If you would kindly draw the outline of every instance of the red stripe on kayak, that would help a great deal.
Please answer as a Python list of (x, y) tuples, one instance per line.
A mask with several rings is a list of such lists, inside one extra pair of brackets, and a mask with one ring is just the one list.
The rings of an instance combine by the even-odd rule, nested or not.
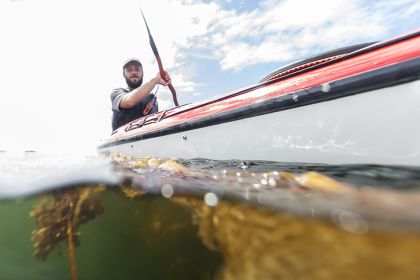
[(141, 128), (126, 132), (122, 128), (121, 131), (113, 135), (112, 139), (126, 139), (144, 133), (155, 131), (175, 125), (210, 116), (280, 96), (338, 80), (406, 61), (420, 56), (420, 37), (416, 36), (405, 41), (400, 42), (366, 53), (317, 69), (311, 70), (250, 91), (244, 91), (243, 93), (205, 104), (165, 118), (159, 122), (141, 127)]

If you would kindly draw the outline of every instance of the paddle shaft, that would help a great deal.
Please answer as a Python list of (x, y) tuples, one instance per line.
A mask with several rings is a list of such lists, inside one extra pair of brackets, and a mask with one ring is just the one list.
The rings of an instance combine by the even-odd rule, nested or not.
[[(156, 49), (156, 53), (155, 54), (161, 76), (164, 77), (165, 73), (165, 71), (164, 71), (160, 57)], [(176, 92), (171, 82), (168, 86), (171, 92), (173, 97), (174, 103), (177, 106), (179, 106), (179, 104), (177, 100)], [(153, 44), (154, 46), (154, 41)], [(154, 47), (156, 48), (156, 46)]]
[[(146, 20), (144, 15), (141, 9), (140, 9), (144, 20), (149, 37), (149, 42), (154, 54), (158, 64), (160, 74), (164, 79), (166, 75), (166, 74), (163, 68), (162, 62), (159, 55), (157, 48), (152, 36)], [(175, 89), (171, 83), (169, 83), (168, 86), (172, 94), (173, 99), (175, 106), (179, 106), (179, 103), (178, 103)], [(146, 116), (149, 113), (153, 106), (154, 101), (154, 97), (152, 99), (146, 106), (146, 107), (143, 112)]]

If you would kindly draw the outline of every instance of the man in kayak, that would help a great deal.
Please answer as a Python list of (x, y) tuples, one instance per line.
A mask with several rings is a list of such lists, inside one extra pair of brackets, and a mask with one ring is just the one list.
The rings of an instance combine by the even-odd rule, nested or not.
[[(151, 101), (154, 96), (150, 94), (153, 89), (156, 85), (162, 85), (167, 86), (172, 82), (167, 72), (163, 78), (159, 72), (154, 78), (142, 85), (143, 81), (143, 70), (141, 62), (137, 59), (133, 58), (126, 61), (123, 66), (123, 75), (126, 81), (128, 88), (117, 88), (112, 91), (111, 96), (113, 116), (112, 121), (112, 129), (114, 130), (123, 125), (143, 116), (143, 112), (148, 102)], [(150, 113), (154, 113), (158, 111), (158, 105), (156, 99), (154, 101), (153, 107), (150, 111)]]

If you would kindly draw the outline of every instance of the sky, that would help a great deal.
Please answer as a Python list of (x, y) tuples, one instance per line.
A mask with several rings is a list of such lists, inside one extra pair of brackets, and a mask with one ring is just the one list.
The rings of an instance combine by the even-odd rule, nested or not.
[[(149, 43), (146, 29), (140, 13), (140, 7), (144, 12), (161, 57), (164, 67), (169, 73), (181, 104), (197, 102), (232, 92), (237, 89), (256, 83), (267, 74), (285, 64), (329, 50), (353, 44), (388, 39), (420, 28), (420, 2), (415, 0), (381, 0), (377, 1), (339, 0), (275, 0), (245, 1), (223, 0), (212, 1), (200, 0), (0, 0), (0, 96), (1, 100), (0, 121), (0, 150), (11, 151), (34, 150), (49, 153), (95, 153), (95, 148), (111, 134), (111, 107), (110, 94), (113, 88), (126, 86), (122, 73), (122, 64), (127, 58), (136, 57), (142, 60), (146, 81), (154, 77), (159, 70)], [(159, 87), (157, 96), (161, 110), (174, 107), (168, 88)]]

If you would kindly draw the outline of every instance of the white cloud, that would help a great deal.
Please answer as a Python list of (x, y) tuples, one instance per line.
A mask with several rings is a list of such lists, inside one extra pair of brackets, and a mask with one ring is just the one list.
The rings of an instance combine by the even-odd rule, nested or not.
[[(38, 0), (16, 2), (0, 1), (0, 19), (2, 46), (0, 53), (1, 96), (3, 108), (0, 112), (0, 123), (3, 131), (9, 131), (0, 137), (0, 149), (19, 147), (23, 149), (46, 149), (50, 150), (77, 149), (81, 146), (95, 147), (98, 142), (109, 135), (111, 114), (109, 94), (113, 88), (124, 86), (125, 82), (122, 77), (122, 62), (129, 57), (138, 57), (142, 60), (145, 71), (145, 80), (152, 78), (159, 71), (149, 44), (145, 27), (141, 17), (137, 0), (115, 1), (92, 0), (88, 1), (76, 0), (66, 1)], [(183, 93), (193, 92), (199, 85), (188, 79), (188, 73), (184, 74), (180, 71), (172, 71), (177, 64), (177, 45), (187, 43), (187, 38), (204, 34), (214, 5), (183, 5), (179, 2), (155, 1), (142, 1), (144, 11), (161, 56), (165, 68), (170, 72), (181, 102)], [(162, 109), (173, 107), (172, 97), (168, 90), (161, 87), (158, 97)], [(204, 6), (206, 16), (200, 16), (197, 22), (197, 12), (201, 13)]]
[[(355, 41), (362, 42), (383, 36), (390, 29), (403, 17), (419, 14), (420, 6), (416, 1), (406, 0), (398, 3), (389, 0), (372, 2), (367, 1), (329, 0), (310, 1), (304, 0), (287, 0), (283, 1), (268, 0), (260, 2), (258, 9), (250, 12), (239, 13), (233, 10), (223, 10), (219, 5), (216, 13), (208, 25), (206, 34), (193, 36), (184, 47), (185, 52), (201, 53), (211, 54), (212, 58), (219, 61), (222, 70), (233, 70), (238, 71), (255, 64), (267, 62), (282, 62), (294, 57), (302, 56), (313, 50), (323, 50), (340, 47)], [(396, 9), (396, 5), (400, 10)]]
[(170, 101), (169, 96), (170, 95), (166, 94), (162, 97), (162, 94), (158, 94), (161, 95), (156, 99), (158, 99), (159, 109), (161, 111), (166, 110), (172, 108), (173, 108), (173, 104), (171, 100)]

